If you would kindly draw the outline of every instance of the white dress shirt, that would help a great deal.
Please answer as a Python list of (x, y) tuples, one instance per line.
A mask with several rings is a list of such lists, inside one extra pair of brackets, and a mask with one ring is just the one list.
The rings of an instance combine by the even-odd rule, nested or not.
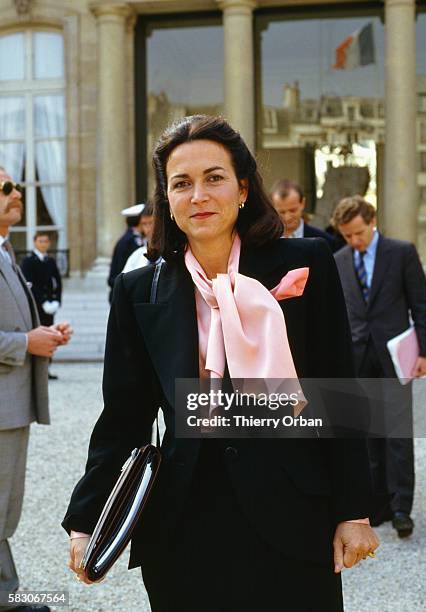
[(42, 262), (46, 260), (48, 256), (47, 253), (43, 253), (38, 250), (39, 249), (33, 248), (33, 251), (39, 259)]
[[(367, 279), (366, 279), (368, 288), (371, 288), (372, 278), (373, 277), (376, 254), (379, 237), (379, 234), (377, 230), (374, 231), (373, 237), (370, 243), (365, 252), (364, 259), (364, 264), (366, 272)], [(360, 255), (359, 251), (355, 249), (353, 253), (355, 267), (359, 264)]]
[(4, 242), (5, 242), (10, 239), (9, 238), (8, 236), (1, 236), (0, 234), (0, 253), (6, 260), (11, 266), (13, 263), (9, 254), (3, 246)]
[(304, 234), (304, 222), (302, 218), (299, 224), (299, 225), (293, 233), (288, 236), (290, 238), (303, 238)]
[(124, 273), (143, 267), (149, 264), (149, 260), (145, 256), (147, 252), (147, 245), (145, 244), (134, 251), (129, 257), (122, 271)]

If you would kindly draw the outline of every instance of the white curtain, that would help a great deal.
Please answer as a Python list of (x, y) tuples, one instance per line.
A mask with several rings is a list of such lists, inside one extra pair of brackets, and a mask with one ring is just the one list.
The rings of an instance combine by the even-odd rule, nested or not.
[[(3, 166), (16, 182), (22, 180), (24, 161), (24, 143), (23, 141), (25, 133), (25, 105), (24, 98), (18, 97), (0, 96), (0, 166)], [(16, 139), (22, 139), (21, 142), (12, 142)]]
[[(65, 142), (61, 139), (65, 134), (64, 95), (51, 95), (49, 96), (37, 96), (35, 100), (35, 129), (36, 143), (35, 147), (36, 163), (43, 197), (50, 216), (53, 222), (59, 229), (58, 248), (65, 248), (65, 236), (64, 231), (66, 220), (65, 172), (66, 168), (65, 149)], [(44, 183), (63, 183), (56, 186), (44, 185)]]

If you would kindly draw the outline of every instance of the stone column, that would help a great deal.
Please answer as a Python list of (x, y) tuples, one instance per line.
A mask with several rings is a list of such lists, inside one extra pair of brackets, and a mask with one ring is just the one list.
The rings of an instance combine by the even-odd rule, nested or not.
[(385, 54), (386, 102), (385, 107), (386, 119), (384, 215), (384, 232), (389, 237), (416, 241), (418, 208), (417, 192), (416, 127), (416, 62), (415, 39), (415, 0), (385, 0), (386, 49)]
[(98, 29), (98, 62), (99, 66), (98, 81), (97, 155), (98, 170), (97, 185), (97, 256), (110, 257), (114, 244), (125, 227), (120, 210), (135, 203), (129, 200), (129, 155), (127, 81), (127, 21), (133, 14), (131, 7), (125, 3), (92, 3), (91, 8), (97, 19)]
[(220, 0), (219, 4), (223, 12), (224, 36), (224, 65), (225, 115), (233, 127), (239, 130), (252, 152), (255, 152), (255, 90), (253, 36), (253, 10), (256, 5), (255, 0)]

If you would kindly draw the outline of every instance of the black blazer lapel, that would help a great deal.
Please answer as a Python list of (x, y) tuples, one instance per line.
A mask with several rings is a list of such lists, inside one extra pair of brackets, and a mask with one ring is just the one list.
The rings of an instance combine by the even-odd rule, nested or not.
[(156, 372), (168, 401), (173, 406), (175, 402), (175, 378), (199, 378), (199, 357), (197, 320), (193, 282), (182, 261), (171, 266), (164, 264), (160, 274), (158, 287), (157, 300), (155, 304), (140, 302), (134, 304), (135, 315), (145, 341)]
[(392, 258), (392, 249), (389, 249), (386, 239), (379, 235), (379, 238), (377, 246), (372, 280), (368, 304), (368, 308), (371, 308), (372, 304), (376, 297), (384, 279)]

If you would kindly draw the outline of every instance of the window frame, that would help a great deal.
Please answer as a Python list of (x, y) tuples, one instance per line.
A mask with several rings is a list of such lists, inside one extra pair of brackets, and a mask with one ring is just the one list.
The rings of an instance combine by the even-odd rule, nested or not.
[[(0, 36), (6, 36), (16, 33), (24, 33), (24, 80), (1, 80), (1, 97), (20, 97), (24, 98), (25, 116), (25, 130), (23, 139), (2, 140), (1, 143), (16, 142), (24, 142), (25, 158), (25, 179), (22, 183), (25, 190), (26, 225), (11, 227), (11, 234), (18, 233), (26, 233), (26, 250), (33, 250), (33, 234), (39, 230), (58, 232), (62, 232), (64, 248), (67, 248), (68, 242), (66, 220), (63, 226), (55, 225), (43, 225), (37, 224), (37, 189), (41, 186), (60, 186), (64, 188), (65, 210), (67, 209), (67, 177), (65, 172), (64, 181), (59, 183), (36, 180), (35, 171), (35, 147), (38, 140), (46, 141), (47, 137), (36, 137), (35, 132), (34, 119), (35, 97), (43, 95), (53, 95), (62, 94), (66, 106), (65, 39), (63, 30), (46, 26), (47, 27), (16, 28), (2, 32)], [(64, 47), (64, 59), (63, 74), (62, 78), (36, 79), (34, 67), (34, 52), (33, 35), (38, 32), (53, 32), (61, 35)], [(64, 136), (55, 136), (54, 140), (63, 142), (66, 156), (67, 130), (66, 111), (64, 117)], [(16, 180), (20, 180), (20, 177), (12, 177)]]

